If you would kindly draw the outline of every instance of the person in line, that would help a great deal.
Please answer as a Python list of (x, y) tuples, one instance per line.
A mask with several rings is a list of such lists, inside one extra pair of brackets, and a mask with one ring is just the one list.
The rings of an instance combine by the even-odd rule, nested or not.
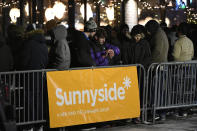
[(87, 67), (96, 66), (96, 64), (94, 60), (92, 59), (91, 54), (91, 49), (93, 45), (92, 39), (96, 32), (97, 26), (96, 22), (92, 19), (94, 18), (90, 18), (85, 24), (84, 28), (84, 32), (75, 30), (75, 31), (72, 32), (71, 41), (73, 41), (69, 44), (71, 53), (71, 67)]
[(193, 42), (186, 36), (188, 28), (188, 27), (187, 23), (181, 23), (178, 28), (178, 39), (175, 43), (173, 53), (174, 61), (188, 61), (192, 60), (192, 59), (194, 56), (194, 49)]
[(49, 56), (49, 61), (48, 68), (53, 68), (62, 70), (70, 68), (71, 58), (70, 51), (70, 47), (69, 49), (68, 43), (66, 37), (67, 39), (67, 30), (65, 26), (63, 25), (57, 25), (53, 30), (53, 37), (52, 35), (53, 42), (50, 49)]
[(10, 47), (13, 58), (13, 70), (23, 70), (19, 67), (21, 67), (20, 63), (21, 59), (21, 53), (23, 48), (24, 40), (24, 28), (20, 26), (12, 24), (10, 24), (7, 29), (7, 35), (8, 35), (6, 39), (6, 42), (9, 47)]
[[(38, 70), (45, 69), (47, 68), (48, 60), (48, 51), (44, 35), (44, 30), (40, 29), (37, 28), (35, 24), (29, 24), (26, 30), (25, 38), (21, 57), (21, 70)], [(28, 73), (28, 75), (24, 75), (18, 78), (19, 80), (20, 78), (21, 82), (19, 85), (24, 87), (24, 91), (25, 107), (24, 106), (25, 111), (25, 115), (24, 119), (32, 121), (35, 120), (41, 120), (43, 113), (42, 115), (42, 110), (45, 110), (45, 104), (44, 99), (42, 102), (41, 98), (45, 99), (46, 95), (44, 92), (46, 91), (45, 84), (43, 81), (43, 72), (42, 72), (33, 71)], [(29, 131), (30, 130), (34, 128), (33, 126), (28, 126), (26, 127)], [(35, 128), (39, 128), (41, 127), (37, 127)], [(23, 118), (20, 116), (19, 116), (19, 117)], [(39, 101), (38, 103), (36, 102)]]
[[(158, 22), (154, 20), (151, 20), (146, 23), (145, 27), (147, 30), (147, 32), (150, 36), (150, 42), (151, 54), (152, 56), (151, 63), (156, 63), (167, 62), (168, 60), (169, 42), (166, 34), (162, 28), (160, 26)], [(156, 119), (165, 120), (166, 120), (166, 114), (165, 110), (162, 110), (158, 112)], [(162, 90), (163, 92), (166, 88), (164, 86), (161, 86), (162, 89), (158, 92), (161, 97), (164, 97), (161, 95), (165, 95), (160, 91)], [(167, 83), (166, 82), (164, 77), (162, 77), (162, 79), (161, 77), (163, 83)], [(160, 102), (165, 102), (165, 100), (161, 100)], [(165, 74), (164, 72), (164, 75), (162, 76), (166, 75)], [(162, 83), (160, 84), (162, 85)]]
[(150, 66), (151, 54), (150, 47), (148, 42), (145, 38), (145, 33), (144, 35), (145, 27), (141, 25), (137, 25), (133, 27), (131, 33), (132, 37), (134, 38), (136, 43), (135, 45), (134, 58), (135, 64), (141, 64), (148, 68), (149, 64)]
[(118, 35), (118, 39), (120, 43), (120, 47), (119, 47), (120, 49), (121, 63), (124, 65), (130, 64), (134, 64), (134, 45), (135, 45), (133, 40), (130, 34), (129, 30), (129, 26), (126, 24), (122, 24), (120, 27), (120, 31)]
[(48, 61), (48, 50), (46, 44), (45, 38), (44, 35), (44, 31), (41, 29), (36, 29), (36, 26), (33, 24), (29, 24), (26, 30), (26, 31), (24, 44), (22, 52), (21, 61), (21, 69), (24, 70), (35, 70), (44, 69), (47, 67)]
[(158, 22), (154, 20), (151, 20), (146, 23), (145, 27), (147, 30), (147, 31), (151, 38), (150, 39), (150, 45), (152, 57), (151, 63), (156, 63), (167, 62), (168, 60), (168, 56), (169, 44), (168, 39), (166, 34), (160, 26)]
[(105, 30), (101, 28), (99, 29), (98, 29), (94, 37), (94, 45), (91, 51), (92, 56), (95, 62), (96, 62), (96, 66), (105, 66), (112, 65), (112, 63), (111, 63), (113, 58), (115, 57), (113, 56), (116, 56), (120, 54), (120, 52), (119, 48), (108, 43), (106, 43), (107, 34)]
[(13, 69), (13, 63), (14, 65), (13, 61), (13, 58), (11, 50), (9, 47), (6, 43), (4, 39), (0, 33), (0, 72), (5, 72), (9, 71)]

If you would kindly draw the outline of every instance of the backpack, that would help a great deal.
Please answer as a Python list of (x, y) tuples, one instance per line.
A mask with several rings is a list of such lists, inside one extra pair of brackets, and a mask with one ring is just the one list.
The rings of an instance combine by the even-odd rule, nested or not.
[(10, 96), (9, 98), (10, 94), (8, 85), (4, 84), (4, 82), (0, 80), (0, 131), (16, 131), (16, 126), (15, 115), (14, 111), (15, 113), (14, 106), (9, 102)]

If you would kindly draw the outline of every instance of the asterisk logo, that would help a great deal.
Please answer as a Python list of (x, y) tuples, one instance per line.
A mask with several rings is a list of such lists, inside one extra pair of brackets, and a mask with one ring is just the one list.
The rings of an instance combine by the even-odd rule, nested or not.
[(124, 88), (128, 88), (126, 89), (129, 90), (127, 89), (131, 87), (130, 83), (131, 84), (130, 78), (126, 76), (124, 79), (123, 85), (124, 83)]

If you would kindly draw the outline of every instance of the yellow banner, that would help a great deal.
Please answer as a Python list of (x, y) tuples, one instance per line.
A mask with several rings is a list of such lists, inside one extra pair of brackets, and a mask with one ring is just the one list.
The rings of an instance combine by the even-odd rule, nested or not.
[(122, 119), (135, 118), (140, 116), (140, 111), (139, 92), (137, 74), (137, 70), (135, 66), (131, 67), (123, 67), (109, 68), (87, 69), (81, 70), (63, 71), (47, 72), (48, 95), (49, 99), (49, 104), (50, 126), (52, 128), (61, 127), (84, 124), (100, 122)]

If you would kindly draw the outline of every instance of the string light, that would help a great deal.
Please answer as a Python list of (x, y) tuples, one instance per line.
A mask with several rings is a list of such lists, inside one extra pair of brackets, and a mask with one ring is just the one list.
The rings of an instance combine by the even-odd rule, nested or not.
[(26, 15), (29, 16), (29, 4), (27, 2), (25, 6)]
[[(93, 14), (90, 4), (87, 3), (87, 20), (91, 17), (93, 17)], [(85, 15), (84, 14), (84, 4), (82, 4), (80, 8), (80, 11), (82, 15), (82, 16), (84, 20)]]
[(187, 15), (187, 21), (188, 23), (192, 23), (197, 24), (197, 14), (193, 8), (188, 8), (187, 6), (185, 14), (186, 12)]
[(53, 8), (47, 8), (45, 12), (45, 16), (47, 21), (52, 20), (50, 19), (54, 19), (55, 15)]
[(54, 6), (53, 7), (54, 13), (57, 18), (60, 19), (63, 17), (65, 12), (66, 6), (61, 2), (56, 1)]
[(15, 5), (19, 4), (19, 1), (11, 1), (11, 4), (10, 2), (8, 3), (4, 2), (0, 2), (0, 8), (6, 8), (12, 6), (10, 5)]
[(114, 21), (114, 7), (110, 7), (106, 8), (106, 10), (107, 18), (112, 21), (113, 19)]
[(151, 4), (147, 2), (143, 1), (144, 2), (139, 1), (139, 3), (140, 7), (144, 10), (152, 10), (161, 8), (165, 8), (167, 6), (161, 5), (157, 5), (159, 4), (153, 5), (151, 7)]
[(9, 15), (11, 19), (12, 23), (16, 23), (17, 22), (17, 18), (20, 17), (20, 10), (17, 8), (12, 8), (9, 13)]

